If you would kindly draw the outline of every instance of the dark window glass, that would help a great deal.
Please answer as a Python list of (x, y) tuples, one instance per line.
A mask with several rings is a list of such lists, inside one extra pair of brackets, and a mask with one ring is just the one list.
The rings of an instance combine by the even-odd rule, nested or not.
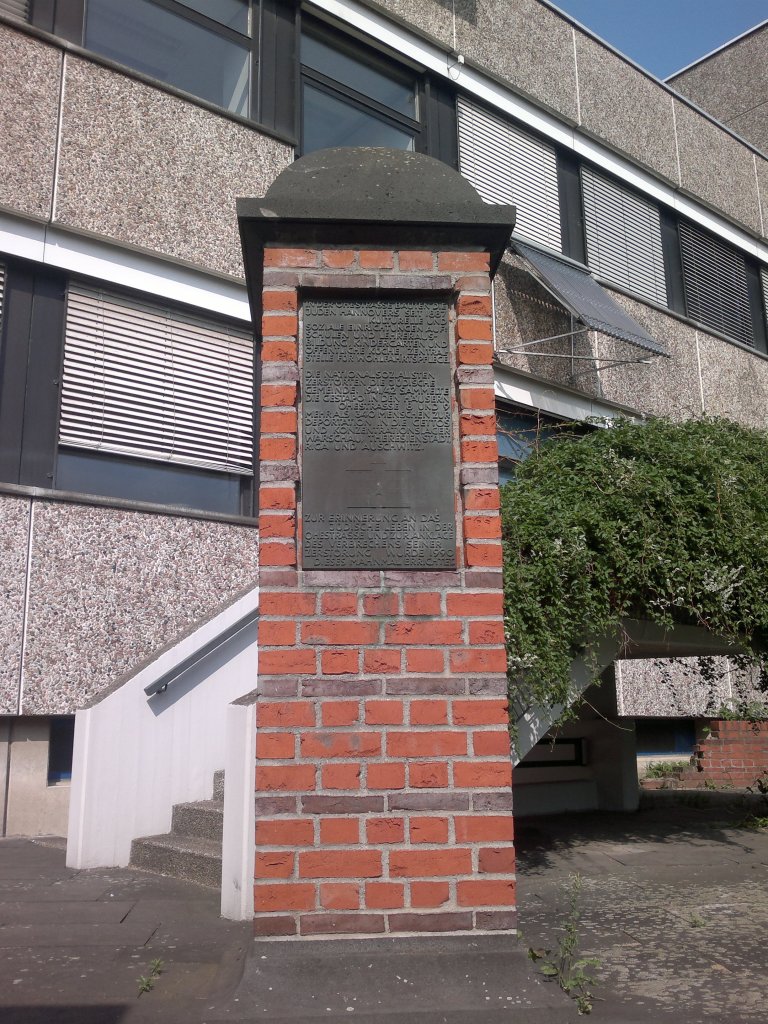
[(351, 103), (303, 82), (303, 121), (302, 152), (307, 153), (320, 149), (341, 146), (364, 146), (397, 148), (411, 151), (414, 147), (413, 134)]
[(562, 424), (542, 417), (534, 412), (500, 410), (497, 414), (497, 437), (499, 456), (499, 467), (500, 483), (506, 483), (513, 479), (516, 466), (527, 459), (538, 446), (552, 439), (562, 428)]
[(394, 62), (389, 63), (379, 54), (355, 44), (324, 27), (305, 19), (301, 43), (302, 105), (301, 152), (305, 154), (323, 148), (342, 146), (388, 147), (409, 150), (424, 147), (418, 143), (422, 136), (416, 76)]
[(305, 34), (301, 40), (301, 58), (302, 64), (343, 85), (374, 100), (391, 109), (412, 118), (417, 116), (415, 86), (413, 80), (400, 80), (393, 72), (389, 75), (364, 62), (336, 49), (324, 41)]
[(157, 463), (111, 455), (95, 454), (61, 449), (57, 458), (56, 488), (65, 491), (189, 508), (219, 513), (237, 515), (241, 514), (241, 478), (237, 475), (208, 471), (191, 467)]
[[(249, 45), (145, 0), (88, 0), (85, 40), (86, 47), (145, 74), (243, 116), (249, 114), (249, 79), (250, 49)], [(199, 8), (205, 5), (199, 3), (188, 5)]]
[(75, 720), (74, 716), (59, 716), (51, 719), (49, 739), (48, 776), (48, 785), (71, 779), (73, 754)]
[(249, 34), (249, 0), (176, 0), (181, 4), (217, 22), (243, 34)]
[(664, 754), (681, 754), (690, 755), (696, 742), (694, 721), (685, 719), (637, 719), (636, 724), (637, 753), (641, 755)]

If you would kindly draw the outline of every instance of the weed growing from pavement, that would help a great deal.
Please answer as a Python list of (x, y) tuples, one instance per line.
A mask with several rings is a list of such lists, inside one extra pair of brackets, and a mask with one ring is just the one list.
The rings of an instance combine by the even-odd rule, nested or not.
[(581, 915), (579, 907), (583, 878), (578, 874), (571, 874), (564, 885), (567, 902), (567, 911), (562, 923), (562, 934), (558, 941), (557, 950), (528, 948), (528, 957), (537, 963), (542, 974), (557, 981), (561, 989), (576, 1001), (579, 1014), (589, 1014), (594, 1006), (592, 988), (596, 982), (595, 976), (588, 969), (599, 967), (599, 959), (592, 957), (580, 957), (578, 951), (579, 943), (578, 926)]
[[(768, 773), (765, 773), (756, 779), (752, 786), (747, 787), (747, 791), (753, 794), (757, 793), (761, 795), (764, 803), (764, 811), (768, 812)], [(740, 822), (738, 827), (756, 830), (768, 828), (768, 814), (757, 815), (753, 814), (749, 814)]]
[(164, 965), (162, 959), (155, 959), (150, 962), (150, 967), (149, 974), (138, 978), (139, 996), (152, 990), (155, 982), (162, 972)]

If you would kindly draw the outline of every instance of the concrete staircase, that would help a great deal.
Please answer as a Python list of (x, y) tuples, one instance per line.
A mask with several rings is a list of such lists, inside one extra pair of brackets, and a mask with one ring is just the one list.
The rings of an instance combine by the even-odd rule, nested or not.
[(214, 792), (212, 800), (174, 805), (170, 833), (135, 839), (131, 845), (130, 866), (216, 888), (221, 886), (224, 779), (224, 772), (216, 772), (214, 780)]

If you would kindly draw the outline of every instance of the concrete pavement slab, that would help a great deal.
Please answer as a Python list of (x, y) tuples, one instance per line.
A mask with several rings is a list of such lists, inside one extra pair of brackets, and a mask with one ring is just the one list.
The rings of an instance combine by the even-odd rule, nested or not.
[[(768, 873), (763, 857), (768, 837), (737, 827), (744, 814), (743, 807), (734, 807), (730, 816), (721, 800), (706, 808), (699, 799), (696, 807), (665, 804), (633, 815), (569, 815), (517, 822), (519, 920), (527, 944), (556, 950), (567, 915), (567, 900), (574, 872), (581, 876), (578, 954), (598, 959), (593, 1020), (613, 1024), (681, 1022), (688, 1024), (763, 1024), (768, 1018), (768, 979), (765, 975), (765, 936), (768, 929)], [(601, 871), (595, 849), (622, 864), (619, 870)]]
[(437, 937), (255, 942), (239, 986), (228, 1005), (210, 1008), (204, 1019), (207, 1023), (264, 1021), (270, 1023), (355, 1020), (392, 1024), (411, 1022), (418, 1024), (503, 1021), (512, 1024), (567, 1024), (578, 1019), (573, 1003), (556, 987), (546, 983), (535, 971), (515, 936), (455, 936)]

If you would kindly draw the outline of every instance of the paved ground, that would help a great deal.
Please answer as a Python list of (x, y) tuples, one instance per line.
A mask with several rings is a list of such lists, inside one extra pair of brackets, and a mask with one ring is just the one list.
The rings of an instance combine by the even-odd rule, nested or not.
[[(245, 949), (250, 946), (248, 926), (218, 919), (219, 894), (212, 889), (132, 870), (75, 871), (65, 868), (63, 840), (0, 839), (0, 1024), (129, 1024), (158, 1021), (169, 1024), (199, 1021), (210, 998), (226, 999), (240, 980)], [(139, 978), (149, 975), (153, 959), (163, 960), (163, 971), (151, 990), (139, 997)]]
[(577, 872), (582, 877), (580, 951), (600, 960), (592, 1020), (620, 1024), (639, 1022), (701, 1024), (764, 1024), (768, 1019), (768, 973), (766, 969), (766, 944), (768, 933), (768, 834), (734, 827), (745, 816), (745, 808), (733, 805), (732, 796), (693, 794), (654, 795), (657, 804), (634, 815), (570, 815), (522, 820), (518, 827), (520, 928), (525, 946), (556, 948), (570, 876)]
[[(745, 811), (700, 795), (690, 799), (709, 806), (661, 805), (633, 815), (575, 815), (523, 820), (518, 825), (521, 944), (501, 936), (477, 942), (461, 937), (431, 940), (391, 940), (261, 944), (250, 942), (248, 926), (219, 920), (217, 892), (132, 870), (77, 872), (66, 869), (61, 841), (0, 840), (0, 1024), (139, 1024), (143, 1022), (198, 1024), (356, 1020), (372, 1024), (572, 1024), (577, 1018), (575, 1006), (556, 987), (533, 974), (525, 950), (557, 947), (572, 873), (581, 875), (579, 949), (600, 959), (592, 1019), (607, 1024), (764, 1024), (768, 1019), (768, 973), (764, 968), (768, 924), (768, 834), (736, 828)], [(151, 991), (139, 996), (139, 979), (149, 974), (153, 958), (163, 960), (163, 970)]]

